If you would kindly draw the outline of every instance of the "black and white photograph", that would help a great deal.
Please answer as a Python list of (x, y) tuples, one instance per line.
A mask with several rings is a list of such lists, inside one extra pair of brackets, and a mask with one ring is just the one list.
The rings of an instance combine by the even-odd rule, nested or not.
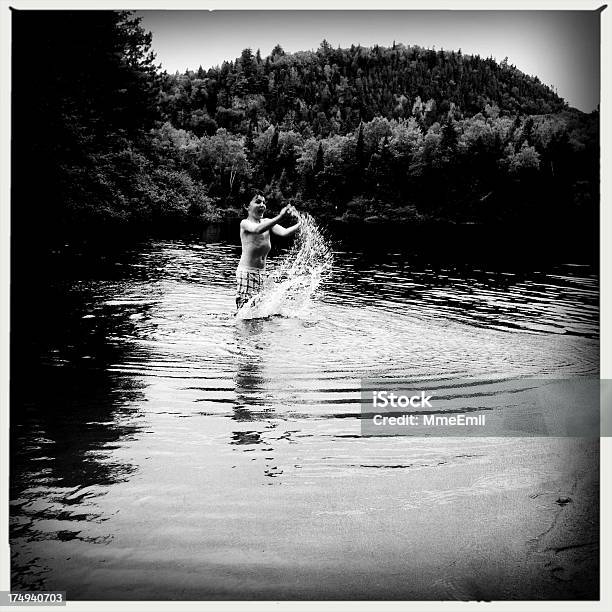
[(7, 573), (2, 605), (104, 603), (167, 602), (166, 610), (183, 602), (378, 602), (531, 602), (530, 610), (551, 602), (602, 603), (600, 456), (605, 435), (601, 419), (601, 209), (600, 124), (603, 6), (574, 9), (483, 9), (343, 8), (160, 8), (32, 5), (24, 1), (1, 6), (10, 28), (9, 78), (2, 81), (10, 104), (7, 171), (7, 300), (6, 461)]

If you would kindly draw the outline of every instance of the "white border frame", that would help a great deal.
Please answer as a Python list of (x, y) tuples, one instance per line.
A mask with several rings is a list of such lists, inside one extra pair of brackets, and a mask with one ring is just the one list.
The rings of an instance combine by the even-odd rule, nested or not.
[[(174, 10), (251, 9), (356, 10), (360, 9), (465, 10), (596, 10), (606, 5), (601, 2), (585, 0), (516, 0), (512, 1), (458, 0), (378, 0), (374, 3), (366, 0), (317, 0), (288, 2), (280, 0), (249, 2), (245, 0), (229, 0), (214, 2), (190, 0), (133, 0), (129, 2), (114, 0), (0, 0), (0, 131), (1, 137), (0, 152), (0, 485), (0, 590), (8, 590), (10, 577), (10, 553), (8, 545), (9, 415), (9, 288), (10, 226), (10, 120), (11, 20), (9, 7), (21, 9), (87, 9), (126, 10), (169, 9)], [(468, 602), (359, 601), (339, 602), (219, 602), (213, 601), (191, 602), (78, 602), (68, 601), (67, 609), (97, 612), (112, 610), (147, 611), (164, 610), (223, 610), (250, 609), (268, 612), (271, 607), (278, 611), (320, 608), (343, 611), (369, 611), (373, 609), (428, 612), (433, 610), (490, 611), (538, 610), (555, 612), (610, 611), (612, 607), (612, 582), (603, 578), (612, 575), (612, 532), (610, 522), (612, 511), (611, 475), (612, 471), (612, 438), (601, 438), (601, 537), (600, 602), (557, 601), (499, 602), (486, 603)], [(612, 241), (606, 239), (605, 228), (612, 228), (612, 216), (610, 176), (602, 170), (612, 168), (612, 93), (611, 89), (612, 61), (612, 6), (601, 13), (601, 48), (600, 133), (601, 137), (600, 270), (600, 315), (601, 379), (612, 379), (612, 317), (606, 321), (604, 313), (612, 313)], [(17, 609), (32, 610), (49, 609), (39, 606), (24, 606)]]

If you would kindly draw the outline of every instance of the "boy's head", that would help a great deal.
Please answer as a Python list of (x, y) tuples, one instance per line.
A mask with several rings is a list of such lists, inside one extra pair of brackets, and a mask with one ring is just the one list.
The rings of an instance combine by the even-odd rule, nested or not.
[(265, 212), (266, 208), (266, 200), (264, 196), (258, 191), (253, 197), (249, 203), (244, 207), (250, 215), (256, 218), (262, 218)]

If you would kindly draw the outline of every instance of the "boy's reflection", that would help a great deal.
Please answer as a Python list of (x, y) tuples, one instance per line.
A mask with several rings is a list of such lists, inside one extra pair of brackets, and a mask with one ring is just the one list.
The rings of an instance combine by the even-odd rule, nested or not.
[(236, 328), (236, 342), (238, 355), (235, 379), (235, 387), (236, 401), (234, 407), (234, 419), (238, 421), (254, 421), (275, 416), (271, 406), (273, 398), (267, 387), (270, 379), (264, 375), (265, 367), (264, 358), (270, 347), (270, 336), (266, 331), (265, 320), (257, 319), (237, 321)]
[(265, 364), (264, 359), (270, 348), (270, 329), (266, 325), (267, 321), (259, 319), (237, 321), (236, 330), (236, 342), (238, 351), (237, 368), (235, 376), (235, 385), (236, 401), (234, 407), (234, 420), (239, 421), (259, 422), (256, 429), (240, 430), (232, 432), (231, 444), (243, 446), (242, 451), (249, 452), (257, 449), (265, 451), (265, 455), (252, 459), (263, 458), (264, 462), (263, 468), (265, 476), (277, 479), (284, 471), (275, 465), (276, 459), (269, 454), (275, 449), (271, 446), (269, 433), (278, 426), (270, 420), (277, 416), (272, 407), (275, 398), (268, 388), (271, 378), (264, 376)]

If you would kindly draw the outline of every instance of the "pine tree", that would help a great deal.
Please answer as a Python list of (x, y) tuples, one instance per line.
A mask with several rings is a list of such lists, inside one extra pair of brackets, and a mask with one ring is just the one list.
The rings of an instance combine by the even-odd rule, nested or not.
[(322, 144), (320, 141), (317, 152), (315, 164), (314, 169), (314, 173), (316, 174), (324, 170), (324, 154)]
[(241, 52), (240, 63), (240, 67), (245, 76), (249, 76), (253, 73), (254, 67), (253, 63), (254, 59), (251, 48), (246, 48)]
[(284, 50), (283, 49), (280, 44), (276, 44), (274, 48), (272, 50), (270, 57), (273, 59), (275, 59), (286, 55)]
[(364, 137), (363, 130), (363, 122), (360, 122), (358, 136), (356, 146), (356, 161), (358, 169), (362, 169), (365, 165)]
[(274, 158), (278, 155), (279, 133), (278, 129), (275, 125), (274, 130), (271, 139), (269, 149), (269, 155)]
[(245, 147), (249, 156), (251, 156), (253, 152), (254, 145), (253, 128), (253, 122), (249, 121), (247, 132), (245, 139)]
[(454, 151), (456, 150), (458, 143), (458, 136), (455, 130), (452, 119), (449, 116), (442, 128), (441, 133), (442, 137), (441, 139), (440, 146), (443, 150)]

